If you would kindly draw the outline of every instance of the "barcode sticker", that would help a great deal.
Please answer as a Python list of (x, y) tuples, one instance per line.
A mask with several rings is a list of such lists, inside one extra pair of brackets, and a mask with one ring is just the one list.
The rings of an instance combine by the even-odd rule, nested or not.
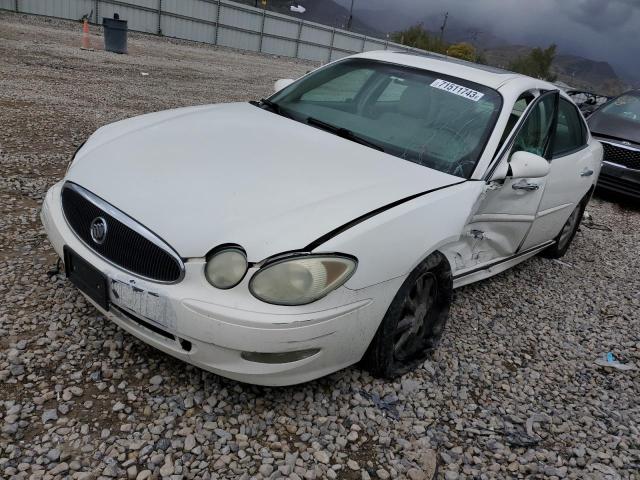
[(440, 79), (436, 79), (430, 86), (463, 97), (476, 102), (481, 99), (485, 95), (482, 93), (474, 90), (451, 82)]

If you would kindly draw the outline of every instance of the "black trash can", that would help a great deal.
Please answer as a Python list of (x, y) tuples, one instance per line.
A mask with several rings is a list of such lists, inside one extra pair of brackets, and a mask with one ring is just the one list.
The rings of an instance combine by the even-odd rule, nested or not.
[(120, 20), (117, 14), (115, 14), (113, 19), (104, 17), (103, 19), (105, 50), (116, 53), (123, 54), (127, 54), (127, 35), (128, 29), (126, 20)]

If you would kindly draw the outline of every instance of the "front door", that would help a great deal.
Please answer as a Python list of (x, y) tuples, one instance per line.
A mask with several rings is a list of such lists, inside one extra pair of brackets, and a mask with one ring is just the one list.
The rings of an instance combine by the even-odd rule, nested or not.
[[(502, 259), (510, 257), (522, 251), (522, 246), (534, 223), (548, 183), (548, 177), (527, 179), (513, 179), (508, 176), (503, 180), (489, 182), (477, 209), (466, 228), (465, 246), (461, 250), (457, 270), (468, 270)], [(550, 147), (550, 134), (553, 130), (555, 122), (558, 98), (558, 91), (543, 93), (532, 102), (502, 150), (501, 159), (492, 171), (503, 170), (508, 173), (510, 156), (517, 151), (523, 150), (545, 157)]]

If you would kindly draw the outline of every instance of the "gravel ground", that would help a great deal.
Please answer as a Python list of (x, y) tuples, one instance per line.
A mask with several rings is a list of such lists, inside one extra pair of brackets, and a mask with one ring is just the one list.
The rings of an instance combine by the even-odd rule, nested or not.
[(71, 153), (93, 130), (106, 123), (145, 112), (185, 105), (252, 99), (268, 94), (275, 78), (301, 75), (312, 66), (308, 63), (132, 34), (128, 57), (80, 50), (79, 24), (0, 12), (0, 314), (0, 477), (7, 479), (180, 478), (411, 478), (609, 478), (640, 478), (639, 371), (618, 372), (595, 367), (594, 361), (609, 350), (622, 360), (640, 364), (640, 259), (640, 210), (598, 197), (588, 206), (594, 223), (583, 226), (567, 256), (558, 262), (535, 258), (486, 282), (458, 290), (444, 343), (422, 367), (393, 383), (377, 380), (355, 367), (301, 386), (285, 388), (254, 387), (219, 378), (157, 352), (103, 319), (61, 275), (50, 274), (56, 259), (37, 218), (45, 190), (62, 176)]

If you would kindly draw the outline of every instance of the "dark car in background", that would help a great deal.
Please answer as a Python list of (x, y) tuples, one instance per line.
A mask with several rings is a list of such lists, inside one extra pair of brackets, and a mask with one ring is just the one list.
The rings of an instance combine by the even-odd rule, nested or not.
[(587, 121), (594, 137), (602, 143), (604, 150), (603, 165), (598, 183), (598, 187), (602, 189), (612, 191), (640, 200), (640, 90), (632, 90), (621, 95), (610, 101), (590, 115)]

